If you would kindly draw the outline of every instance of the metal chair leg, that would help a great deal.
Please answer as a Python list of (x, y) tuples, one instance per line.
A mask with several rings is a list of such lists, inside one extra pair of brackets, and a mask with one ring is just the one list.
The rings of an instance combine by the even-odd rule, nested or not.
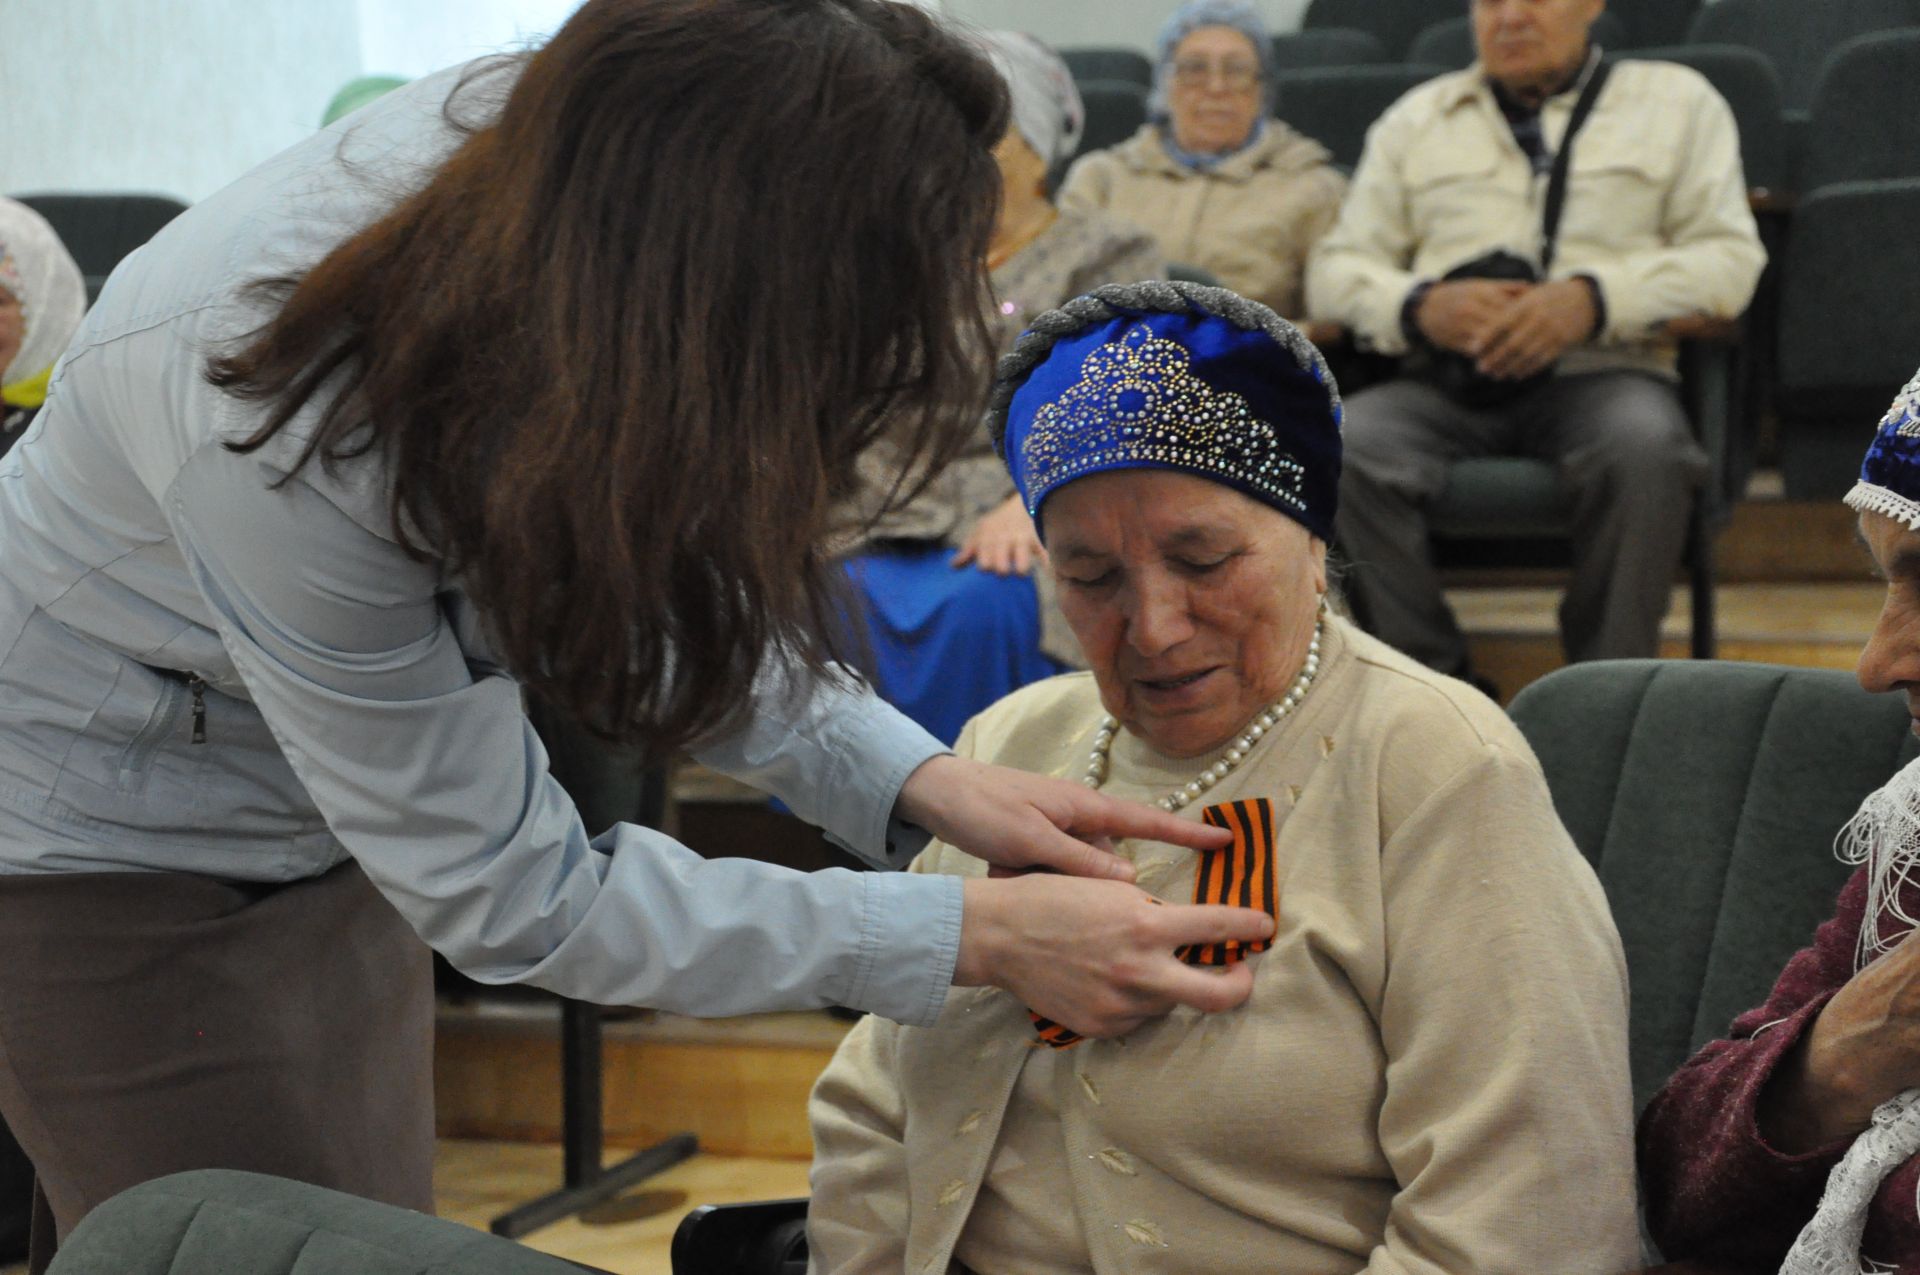
[(691, 1132), (674, 1135), (613, 1166), (601, 1167), (604, 1139), (602, 1099), (602, 1038), (599, 1008), (569, 999), (562, 1004), (563, 1132), (564, 1186), (493, 1219), (489, 1229), (496, 1235), (515, 1239), (615, 1197), (640, 1181), (663, 1171), (697, 1153), (697, 1138)]

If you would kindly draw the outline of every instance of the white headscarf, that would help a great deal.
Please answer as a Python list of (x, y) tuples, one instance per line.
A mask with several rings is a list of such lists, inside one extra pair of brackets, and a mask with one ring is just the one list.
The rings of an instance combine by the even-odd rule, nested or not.
[[(1888, 1177), (1920, 1152), (1920, 1090), (1908, 1090), (1881, 1104), (1873, 1114), (1871, 1126), (1857, 1138), (1832, 1171), (1815, 1213), (1795, 1241), (1781, 1269), (1783, 1275), (1858, 1275), (1876, 1269), (1860, 1250), (1870, 1205)], [(1917, 926), (1900, 897), (1920, 866), (1920, 762), (1912, 762), (1866, 800), (1838, 838), (1837, 851), (1844, 862), (1865, 865), (1870, 890), (1855, 955), (1856, 973), (1891, 950)]]
[(1034, 37), (1011, 31), (980, 31), (972, 33), (1009, 87), (1013, 127), (1050, 169), (1072, 157), (1084, 132), (1085, 108), (1070, 71), (1056, 53)]
[(87, 308), (85, 282), (78, 266), (47, 221), (24, 204), (0, 196), (0, 287), (13, 294), (21, 303), (25, 330), (22, 346), (12, 363), (0, 370), (0, 385), (11, 385), (37, 377), (51, 368), (61, 355)]

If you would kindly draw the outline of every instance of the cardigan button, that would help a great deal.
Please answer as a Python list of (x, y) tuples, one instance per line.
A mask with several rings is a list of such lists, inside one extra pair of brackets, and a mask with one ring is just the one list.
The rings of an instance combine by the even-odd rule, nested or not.
[(984, 1110), (976, 1109), (965, 1116), (955, 1131), (958, 1136), (964, 1136), (972, 1133), (980, 1126), (986, 1114)]
[(1138, 1172), (1135, 1159), (1118, 1148), (1108, 1147), (1099, 1152), (1094, 1158), (1108, 1170), (1122, 1176), (1130, 1177), (1137, 1176)]

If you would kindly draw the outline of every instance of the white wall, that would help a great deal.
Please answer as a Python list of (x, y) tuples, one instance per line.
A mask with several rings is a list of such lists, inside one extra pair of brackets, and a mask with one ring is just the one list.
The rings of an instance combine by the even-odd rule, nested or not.
[[(1151, 53), (1160, 27), (1176, 6), (1178, 0), (946, 0), (943, 7), (949, 13), (983, 27), (1023, 30), (1057, 46), (1096, 45), (1132, 46)], [(1259, 9), (1275, 33), (1297, 29), (1308, 0), (1255, 0)]]
[(521, 46), (556, 29), (581, 0), (0, 0), (0, 193), (58, 190), (154, 191), (195, 201), (316, 129), (326, 106), (341, 85), (364, 73), (394, 73), (411, 78), (482, 53)]
[(522, 47), (553, 33), (579, 5), (582, 0), (357, 0), (360, 29), (361, 64), (368, 73), (396, 74), (411, 78), (490, 52)]
[(71, 190), (153, 191), (195, 200), (312, 131), (332, 94), (362, 68), (354, 0), (0, 0), (0, 191)]

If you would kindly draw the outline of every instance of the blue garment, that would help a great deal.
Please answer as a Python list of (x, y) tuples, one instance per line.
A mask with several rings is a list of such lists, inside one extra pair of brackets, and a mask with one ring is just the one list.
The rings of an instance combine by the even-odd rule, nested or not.
[[(842, 1003), (908, 1022), (931, 1022), (946, 998), (961, 935), (960, 883), (918, 873), (792, 872), (745, 859), (707, 861), (659, 832), (621, 824), (591, 842), (522, 710), (520, 687), (495, 663), (459, 582), (398, 546), (378, 457), (289, 474), (322, 409), (312, 405), (258, 452), (240, 456), (223, 445), (257, 430), (263, 410), (220, 393), (202, 375), (207, 352), (259, 326), (265, 314), (241, 289), (249, 280), (306, 269), (426, 179), (459, 142), (443, 111), (463, 67), (400, 90), (265, 164), (179, 218), (116, 271), (55, 374), (47, 406), (0, 466), (0, 873), (150, 871), (276, 883), (317, 876), (350, 855), (421, 935), (467, 973), (488, 982), (530, 982), (582, 1000), (718, 1015)], [(747, 723), (697, 754), (707, 764), (779, 794), (800, 814), (878, 864), (902, 867), (926, 839), (891, 818), (901, 784), (941, 745), (849, 679), (804, 684), (771, 659)], [(462, 110), (497, 109), (515, 65), (504, 61)]]
[(994, 575), (971, 566), (949, 566), (954, 550), (943, 543), (931, 542), (923, 547), (889, 547), (851, 557), (844, 568), (857, 590), (872, 678), (881, 696), (941, 740), (951, 745), (970, 718), (1020, 687), (1071, 670), (1041, 651), (1037, 591), (1030, 577)]

